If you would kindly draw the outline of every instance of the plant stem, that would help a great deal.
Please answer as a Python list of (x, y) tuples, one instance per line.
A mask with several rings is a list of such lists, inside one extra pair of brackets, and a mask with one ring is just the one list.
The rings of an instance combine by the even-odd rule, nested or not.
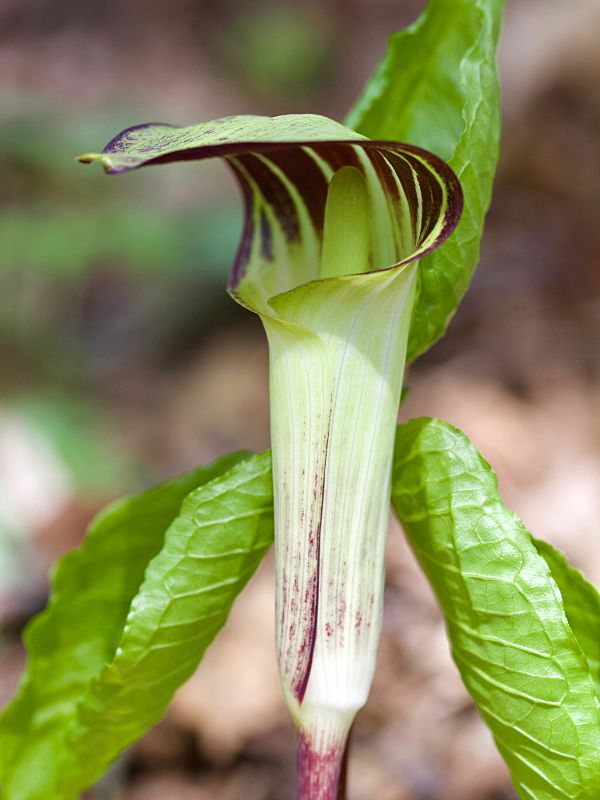
[(345, 747), (340, 773), (336, 800), (346, 800), (347, 792), (347, 778), (349, 753), (351, 742), (352, 728), (351, 728)]
[(324, 752), (320, 752), (313, 749), (308, 739), (301, 732), (298, 744), (298, 787), (297, 800), (338, 800), (338, 788), (344, 754), (344, 750), (337, 745)]
[(309, 733), (301, 729), (298, 734), (297, 765), (298, 785), (297, 800), (346, 800), (346, 772), (349, 742), (346, 732), (327, 730), (327, 726), (321, 728), (316, 732)]

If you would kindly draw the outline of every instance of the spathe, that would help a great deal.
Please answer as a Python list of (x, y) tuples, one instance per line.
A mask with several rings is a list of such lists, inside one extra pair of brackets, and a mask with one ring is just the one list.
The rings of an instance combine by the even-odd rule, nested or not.
[(81, 156), (82, 161), (99, 161), (109, 173), (120, 173), (146, 165), (214, 157), (224, 157), (238, 179), (245, 202), (244, 230), (228, 288), (236, 300), (261, 316), (270, 344), (271, 417), (276, 534), (277, 617), (277, 654), (284, 693), (299, 732), (299, 796), (305, 800), (334, 798), (348, 730), (358, 709), (365, 703), (371, 683), (381, 625), (392, 453), (410, 323), (416, 297), (418, 260), (441, 244), (456, 226), (462, 207), (461, 189), (452, 171), (438, 158), (414, 146), (369, 140), (328, 119), (310, 114), (278, 117), (233, 117), (184, 128), (155, 124), (130, 128), (113, 139), (100, 154)]

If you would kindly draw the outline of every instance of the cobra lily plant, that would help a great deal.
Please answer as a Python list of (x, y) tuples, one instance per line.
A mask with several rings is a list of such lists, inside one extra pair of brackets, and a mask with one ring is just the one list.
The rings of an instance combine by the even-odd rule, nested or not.
[(101, 153), (80, 156), (82, 162), (99, 161), (110, 174), (123, 173), (142, 166), (219, 156), (230, 166), (242, 190), (245, 206), (245, 226), (228, 287), (233, 299), (261, 316), (270, 348), (270, 394), (275, 522), (277, 656), (284, 695), (298, 731), (298, 797), (304, 800), (336, 798), (349, 731), (358, 710), (364, 705), (371, 685), (381, 626), (392, 457), (410, 322), (416, 296), (419, 259), (442, 243), (454, 231), (463, 204), (459, 183), (448, 165), (424, 149), (394, 142), (372, 141), (329, 119), (311, 114), (274, 117), (237, 116), (183, 128), (162, 124), (135, 125), (116, 136)]
[[(494, 55), (504, 0), (430, 0), (422, 18), (391, 39), (387, 55), (348, 118), (363, 136), (321, 117), (238, 117), (187, 128), (151, 124), (123, 131), (101, 153), (82, 157), (118, 174), (146, 164), (222, 156), (235, 173), (245, 198), (246, 224), (229, 286), (233, 298), (262, 317), (270, 343), (273, 453), (235, 452), (110, 505), (93, 522), (80, 549), (67, 554), (55, 568), (49, 605), (26, 629), (28, 664), (14, 699), (0, 716), (0, 792), (5, 800), (75, 800), (164, 714), (174, 692), (193, 672), (273, 540), (275, 499), (277, 582), (277, 651), (284, 692), (299, 732), (299, 800), (341, 800), (348, 731), (369, 690), (380, 628), (391, 453), (405, 359), (413, 360), (441, 336), (476, 267), (497, 152), (500, 119)], [(600, 594), (556, 549), (532, 536), (502, 500), (492, 468), (461, 432), (440, 420), (419, 418), (397, 427), (391, 480), (393, 506), (445, 617), (454, 660), (509, 769), (519, 797), (538, 800), (596, 800), (600, 795), (599, 641)], [(449, 158), (463, 185), (466, 212), (445, 247), (419, 260), (450, 235), (461, 211), (461, 189), (449, 168), (424, 150), (364, 136), (418, 141)]]

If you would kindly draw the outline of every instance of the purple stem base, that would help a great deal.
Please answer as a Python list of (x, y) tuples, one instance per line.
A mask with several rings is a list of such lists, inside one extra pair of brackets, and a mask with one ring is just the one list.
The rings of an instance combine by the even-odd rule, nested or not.
[(323, 751), (317, 751), (312, 741), (302, 730), (298, 735), (297, 763), (298, 783), (297, 800), (345, 800), (346, 794), (346, 769), (348, 744), (341, 742), (336, 742)]

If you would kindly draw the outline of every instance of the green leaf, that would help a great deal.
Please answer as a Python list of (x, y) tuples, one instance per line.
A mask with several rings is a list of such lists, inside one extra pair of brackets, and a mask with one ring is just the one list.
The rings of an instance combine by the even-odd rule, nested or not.
[(420, 266), (420, 296), (415, 310), (409, 343), (408, 361), (414, 360), (442, 336), (468, 285), (479, 258), (479, 247), (485, 216), (489, 205), (499, 143), (499, 102), (495, 60), (495, 49), (505, 0), (432, 0), (420, 19), (408, 29), (393, 35), (385, 58), (347, 119), (348, 126), (371, 138), (405, 141), (427, 148), (448, 161), (460, 180), (464, 192), (465, 209), (454, 236), (438, 250), (422, 260)]
[[(460, 431), (438, 420), (416, 419), (398, 428), (393, 479), (392, 501), (416, 555), (435, 592), (446, 619), (454, 659), (511, 772), (515, 786), (524, 800), (593, 800), (600, 797), (600, 717), (591, 670), (565, 612), (572, 603), (564, 602), (548, 567), (520, 520), (503, 505), (492, 469)], [(578, 616), (577, 629), (583, 628), (582, 618)]]
[(268, 453), (250, 458), (240, 452), (107, 508), (92, 525), (82, 547), (64, 557), (55, 572), (50, 606), (30, 626), (25, 636), (29, 652), (28, 669), (16, 697), (2, 717), (0, 728), (0, 772), (5, 800), (66, 800), (73, 798), (102, 774), (109, 762), (161, 717), (175, 689), (193, 672), (208, 645), (225, 622), (232, 603), (254, 571), (272, 540), (271, 461)]
[(586, 580), (582, 573), (570, 564), (564, 554), (545, 541), (532, 539), (539, 554), (544, 558), (561, 593), (567, 618), (572, 629), (588, 662), (590, 672), (594, 680), (597, 693), (600, 699), (600, 594), (596, 588)]

